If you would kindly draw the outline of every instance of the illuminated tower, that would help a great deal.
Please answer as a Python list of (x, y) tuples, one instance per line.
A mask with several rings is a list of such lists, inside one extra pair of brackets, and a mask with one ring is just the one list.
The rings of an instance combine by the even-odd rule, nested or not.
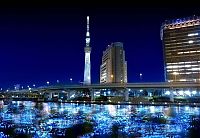
[(91, 49), (90, 44), (90, 40), (89, 25), (89, 16), (87, 16), (87, 25), (86, 40), (86, 47), (84, 48), (85, 54), (85, 60), (84, 75), (84, 81), (83, 83), (87, 85), (90, 85), (91, 83), (91, 68), (90, 57)]

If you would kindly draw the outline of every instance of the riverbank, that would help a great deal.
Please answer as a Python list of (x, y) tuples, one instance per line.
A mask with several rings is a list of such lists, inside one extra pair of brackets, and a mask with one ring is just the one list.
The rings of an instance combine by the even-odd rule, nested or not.
[(29, 98), (23, 99), (15, 99), (17, 98), (11, 99), (6, 99), (1, 98), (0, 100), (4, 101), (5, 104), (6, 102), (6, 104), (13, 101), (25, 101), (42, 102), (51, 102), (64, 103), (68, 103), (85, 104), (94, 104), (111, 105), (140, 105), (157, 106), (185, 106), (200, 107), (200, 103), (196, 103), (180, 102), (153, 102), (147, 101), (143, 102), (145, 101), (129, 102), (120, 102), (104, 101), (77, 101), (79, 100), (75, 101), (71, 100), (72, 101), (66, 100), (55, 100), (57, 101), (52, 100), (36, 99), (27, 99)]
[(175, 106), (187, 106), (200, 107), (200, 103), (180, 103), (164, 102), (116, 102), (118, 103), (114, 102), (100, 101), (58, 101), (61, 103), (72, 103), (87, 104), (96, 104), (111, 105), (142, 105), (157, 106), (170, 106), (168, 105)]

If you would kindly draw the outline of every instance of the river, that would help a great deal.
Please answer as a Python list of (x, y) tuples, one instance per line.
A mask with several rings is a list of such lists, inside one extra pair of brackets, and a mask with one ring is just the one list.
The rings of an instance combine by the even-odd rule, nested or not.
[(43, 138), (66, 137), (80, 137), (84, 138), (95, 137), (95, 138), (124, 137), (189, 137), (195, 133), (192, 128), (196, 129), (192, 121), (199, 119), (200, 111), (200, 107), (178, 106), (153, 106), (131, 105), (111, 105), (95, 104), (59, 103), (50, 102), (46, 103), (40, 102), (39, 103), (28, 101), (13, 101), (7, 104), (0, 100), (0, 137), (26, 137)]

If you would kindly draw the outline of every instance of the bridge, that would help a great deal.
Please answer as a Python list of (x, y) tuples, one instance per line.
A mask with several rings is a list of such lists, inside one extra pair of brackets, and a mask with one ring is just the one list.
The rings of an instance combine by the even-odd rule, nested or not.
[(110, 89), (115, 88), (119, 89), (128, 88), (200, 88), (200, 83), (186, 82), (175, 82), (171, 83), (167, 82), (157, 82), (153, 83), (118, 83), (104, 84), (100, 84), (82, 85), (72, 85), (50, 86), (42, 89), (54, 90), (77, 89)]
[(131, 92), (133, 92), (135, 96), (139, 95), (144, 89), (148, 96), (151, 96), (152, 93), (159, 90), (161, 94), (160, 94), (161, 96), (164, 92), (168, 91), (168, 94), (172, 100), (174, 97), (174, 90), (177, 92), (181, 91), (181, 93), (186, 92), (186, 94), (190, 93), (194, 92), (198, 94), (200, 97), (200, 83), (196, 82), (197, 83), (191, 82), (152, 82), (150, 83), (121, 83), (101, 84), (81, 85), (63, 85), (45, 86), (32, 89), (31, 90), (25, 89), (17, 91), (4, 92), (3, 95), (6, 96), (15, 98), (22, 97), (34, 97), (32, 98), (44, 97), (46, 96), (51, 99), (52, 98), (56, 96), (59, 97), (59, 95), (66, 95), (68, 101), (69, 100), (74, 96), (78, 96), (85, 95), (82, 93), (85, 93), (90, 96), (92, 101), (95, 99), (95, 95), (98, 91), (98, 93), (103, 90), (105, 91), (107, 90), (112, 91), (107, 95), (110, 96), (119, 96), (119, 95), (123, 96), (125, 101), (129, 101), (129, 97)]

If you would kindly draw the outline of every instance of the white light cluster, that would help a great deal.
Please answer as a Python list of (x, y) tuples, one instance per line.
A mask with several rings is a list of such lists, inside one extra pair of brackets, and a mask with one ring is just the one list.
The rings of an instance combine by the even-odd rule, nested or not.
[(197, 92), (196, 91), (192, 91), (192, 93), (194, 96)]
[(181, 79), (178, 81), (188, 81), (185, 79)]
[(200, 68), (190, 68), (192, 69), (187, 69), (190, 70), (200, 70)]
[(167, 63), (167, 65), (173, 65), (184, 64), (188, 64), (200, 62), (200, 61), (189, 61), (185, 62), (181, 62), (171, 63)]
[(197, 33), (190, 33), (192, 34), (188, 34), (188, 36), (197, 36), (199, 34)]
[[(196, 95), (197, 93), (197, 91), (195, 90), (192, 91), (188, 90), (181, 90), (177, 91), (173, 91), (173, 94), (176, 95), (183, 96), (187, 96)], [(165, 92), (165, 95), (170, 95), (171, 93), (169, 90)]]
[(183, 95), (184, 94), (182, 90), (178, 92), (180, 94), (178, 95)]
[(200, 50), (196, 50), (198, 51), (191, 51), (179, 52), (176, 54), (181, 54), (194, 53), (199, 53), (200, 51)]
[(185, 94), (190, 96), (191, 94), (192, 93), (188, 90), (184, 92), (186, 93)]
[(166, 95), (170, 95), (170, 91), (166, 91), (165, 94)]
[(86, 31), (86, 36), (90, 36), (88, 31), (87, 33)]
[[(200, 68), (194, 67), (197, 66), (199, 65), (171, 65), (166, 67), (168, 69), (172, 69), (185, 68), (193, 67), (194, 68), (188, 69), (186, 70), (200, 70)], [(175, 71), (175, 70), (174, 69), (174, 71)]]
[(180, 73), (176, 72), (171, 73), (174, 75), (178, 75)]
[(74, 94), (70, 96), (70, 98), (74, 98), (75, 96), (75, 94)]
[(178, 73), (181, 74), (194, 74), (199, 72), (180, 72), (182, 73)]
[(193, 40), (189, 40), (188, 43), (191, 44), (195, 42)]

